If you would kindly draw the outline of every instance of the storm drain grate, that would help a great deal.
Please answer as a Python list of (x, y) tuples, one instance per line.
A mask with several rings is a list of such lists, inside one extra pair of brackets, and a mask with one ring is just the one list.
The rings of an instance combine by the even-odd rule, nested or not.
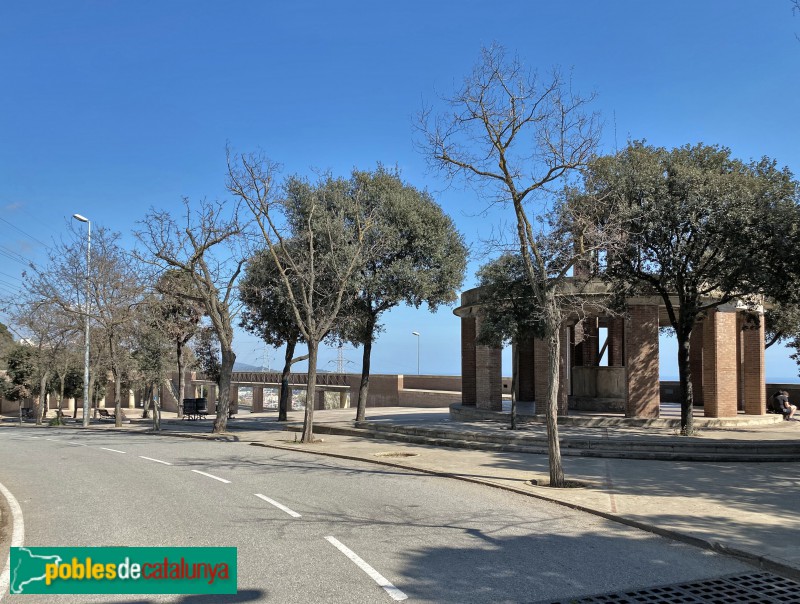
[(623, 592), (574, 598), (552, 602), (552, 604), (722, 604), (773, 604), (800, 603), (800, 583), (768, 573), (754, 573), (756, 574), (737, 575), (708, 580)]

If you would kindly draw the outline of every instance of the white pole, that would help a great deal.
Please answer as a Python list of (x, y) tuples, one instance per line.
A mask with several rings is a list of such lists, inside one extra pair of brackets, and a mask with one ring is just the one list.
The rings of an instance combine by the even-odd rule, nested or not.
[(417, 338), (417, 374), (420, 375), (420, 333), (415, 331), (411, 333)]
[(89, 385), (90, 345), (90, 266), (91, 226), (91, 221), (79, 214), (74, 214), (72, 217), (80, 221), (87, 223), (87, 255), (86, 266), (85, 305), (85, 347), (84, 370), (84, 386), (83, 409), (83, 427), (89, 427), (89, 421), (90, 398)]

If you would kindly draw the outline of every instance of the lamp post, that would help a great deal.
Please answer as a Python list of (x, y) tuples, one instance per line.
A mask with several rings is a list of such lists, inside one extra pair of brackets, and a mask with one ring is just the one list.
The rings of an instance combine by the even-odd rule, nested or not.
[(73, 214), (73, 218), (81, 222), (87, 223), (87, 248), (86, 273), (85, 328), (85, 348), (84, 371), (84, 389), (83, 412), (83, 426), (88, 428), (89, 422), (89, 409), (90, 405), (89, 380), (90, 331), (90, 284), (89, 280), (90, 270), (91, 221), (80, 214)]
[(420, 375), (420, 333), (416, 331), (413, 331), (412, 334), (413, 335), (417, 338), (417, 374)]

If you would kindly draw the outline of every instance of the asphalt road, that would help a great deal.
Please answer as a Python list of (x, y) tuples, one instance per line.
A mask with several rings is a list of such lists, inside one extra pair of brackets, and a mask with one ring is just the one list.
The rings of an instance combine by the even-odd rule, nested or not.
[[(238, 596), (25, 596), (24, 603), (77, 602), (172, 602), (389, 603), (405, 594), (410, 602), (535, 602), (721, 576), (752, 569), (736, 561), (557, 505), (490, 488), (382, 466), (231, 443), (137, 434), (54, 429), (0, 428), (0, 480), (19, 500), (25, 520), (25, 546), (234, 546), (238, 548)], [(334, 544), (344, 545), (397, 589), (387, 591)]]

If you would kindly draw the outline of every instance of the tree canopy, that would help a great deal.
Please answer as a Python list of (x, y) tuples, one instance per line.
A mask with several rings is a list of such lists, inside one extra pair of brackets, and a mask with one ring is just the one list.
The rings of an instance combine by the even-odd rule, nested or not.
[(787, 297), (786, 285), (794, 271), (798, 232), (798, 187), (789, 170), (778, 168), (776, 162), (768, 158), (747, 162), (732, 157), (729, 148), (699, 143), (669, 150), (634, 141), (617, 154), (596, 159), (587, 171), (587, 185), (593, 194), (606, 196), (620, 215), (626, 233), (623, 244), (608, 255), (606, 274), (616, 285), (615, 290), (624, 294), (653, 294), (661, 297), (679, 344), (678, 361), (681, 385), (682, 432), (692, 433), (692, 395), (689, 362), (689, 341), (691, 332), (703, 312), (735, 300), (765, 294), (777, 298)]

